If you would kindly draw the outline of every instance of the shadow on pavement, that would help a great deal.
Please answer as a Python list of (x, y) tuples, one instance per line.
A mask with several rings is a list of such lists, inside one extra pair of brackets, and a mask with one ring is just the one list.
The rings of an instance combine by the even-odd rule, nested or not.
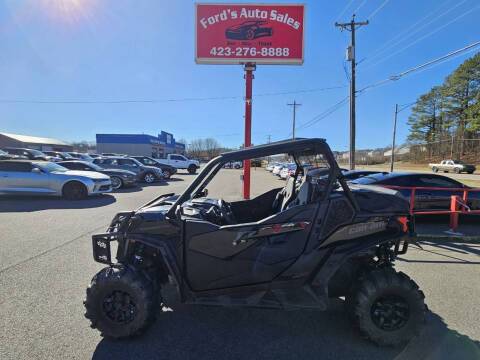
[(98, 344), (92, 359), (130, 359), (134, 358), (151, 359), (276, 359), (426, 359), (474, 359), (480, 355), (479, 346), (467, 337), (449, 329), (439, 316), (429, 312), (427, 326), (419, 337), (415, 338), (406, 346), (398, 348), (382, 348), (362, 339), (352, 327), (343, 309), (343, 300), (333, 300), (329, 312), (293, 311), (208, 307), (173, 303), (161, 311), (155, 323), (141, 336), (133, 339), (119, 340), (104, 339)]
[(425, 241), (425, 240), (420, 243), (426, 244), (432, 247), (435, 247), (442, 250), (447, 250), (455, 254), (463, 254), (465, 255), (469, 253), (474, 254), (480, 256), (480, 244), (474, 243), (459, 242), (441, 241), (434, 242), (432, 241)]
[(0, 198), (0, 212), (30, 212), (51, 209), (80, 209), (100, 207), (110, 205), (116, 201), (115, 197), (109, 194), (105, 194), (101, 195), (93, 196), (83, 200), (71, 201), (60, 198), (41, 196), (33, 196), (29, 197), (25, 196), (8, 196)]
[(127, 193), (138, 192), (143, 190), (142, 186), (138, 185), (134, 185), (136, 186), (123, 187), (117, 190), (111, 192), (114, 194), (117, 193)]
[(173, 182), (184, 181), (184, 179), (180, 178), (172, 177), (166, 180), (168, 182)]

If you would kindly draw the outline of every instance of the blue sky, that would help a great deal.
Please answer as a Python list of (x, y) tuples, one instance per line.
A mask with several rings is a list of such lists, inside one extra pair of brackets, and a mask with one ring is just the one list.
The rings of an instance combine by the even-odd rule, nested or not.
[[(240, 65), (196, 65), (194, 61), (194, 1), (138, 0), (2, 0), (0, 6), (0, 131), (57, 138), (68, 141), (95, 140), (95, 133), (145, 133), (154, 135), (164, 130), (188, 141), (201, 137), (215, 137), (222, 145), (234, 147), (243, 143), (244, 87), (243, 70)], [(351, 0), (323, 1), (306, 1), (305, 61), (303, 66), (258, 66), (255, 73), (252, 130), (252, 143), (264, 143), (270, 133), (272, 141), (287, 138), (291, 131), (292, 109), (285, 104), (295, 100), (303, 105), (297, 109), (297, 123), (299, 128), (349, 94), (348, 82), (343, 65), (350, 34), (334, 27), (335, 20), (346, 22), (358, 6), (357, 21), (363, 21), (385, 0), (354, 0), (343, 16), (337, 18)], [(390, 0), (357, 34), (357, 89), (480, 40), (480, 30), (477, 21), (480, 11), (478, 0)], [(441, 84), (445, 77), (475, 51), (400, 80), (368, 91), (357, 98), (357, 149), (385, 146), (391, 142), (394, 103), (408, 104), (435, 85)], [(326, 138), (334, 150), (347, 150), (349, 134), (349, 108), (347, 102), (343, 107), (311, 126), (297, 131), (297, 136)], [(6, 100), (65, 101), (158, 100), (216, 97), (236, 97), (225, 100), (106, 104), (54, 104), (1, 102)], [(406, 123), (409, 110), (399, 113), (398, 140), (403, 142), (408, 134)], [(272, 93), (331, 88), (335, 89), (270, 96), (256, 96)], [(393, 45), (378, 52), (385, 45)]]

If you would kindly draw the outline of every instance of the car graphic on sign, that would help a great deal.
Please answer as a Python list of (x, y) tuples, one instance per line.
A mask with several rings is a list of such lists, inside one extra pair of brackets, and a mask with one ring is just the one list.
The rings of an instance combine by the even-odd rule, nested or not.
[(227, 28), (225, 34), (227, 39), (244, 40), (253, 40), (262, 37), (273, 36), (273, 28), (263, 25), (267, 25), (267, 21), (260, 20), (262, 21), (247, 21)]

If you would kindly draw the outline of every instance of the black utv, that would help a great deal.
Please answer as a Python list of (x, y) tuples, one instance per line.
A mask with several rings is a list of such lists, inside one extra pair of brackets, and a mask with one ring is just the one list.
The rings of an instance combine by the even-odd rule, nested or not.
[[(345, 297), (345, 310), (362, 335), (380, 345), (398, 345), (406, 342), (419, 332), (424, 322), (426, 308), (422, 291), (406, 274), (394, 270), (393, 264), (397, 254), (404, 254), (415, 236), (413, 219), (409, 214), (409, 203), (392, 190), (364, 185), (348, 186), (325, 140), (316, 138), (284, 141), (225, 153), (211, 160), (182, 195), (167, 194), (160, 196), (135, 211), (117, 213), (106, 233), (92, 236), (95, 261), (109, 265), (94, 276), (87, 290), (85, 315), (104, 336), (118, 338), (137, 335), (149, 325), (160, 311), (162, 287), (169, 282), (175, 284), (182, 302), (207, 305), (326, 310), (329, 297)], [(283, 188), (271, 190), (253, 199), (230, 202), (219, 199), (207, 198), (206, 186), (226, 163), (276, 155), (287, 154), (297, 165), (296, 171)], [(302, 175), (302, 164), (312, 164), (316, 162), (328, 167), (328, 177), (316, 176), (314, 170)], [(111, 242), (117, 242), (116, 263), (111, 260)]]

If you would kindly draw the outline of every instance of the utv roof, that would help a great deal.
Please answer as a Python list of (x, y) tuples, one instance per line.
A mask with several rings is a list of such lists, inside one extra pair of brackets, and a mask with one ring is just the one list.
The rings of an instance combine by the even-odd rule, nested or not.
[(284, 153), (293, 153), (309, 155), (320, 153), (330, 152), (329, 146), (327, 144), (325, 139), (317, 138), (298, 138), (293, 140), (285, 140), (262, 145), (254, 146), (240, 150), (223, 153), (219, 156), (223, 161), (240, 160), (255, 158)]

